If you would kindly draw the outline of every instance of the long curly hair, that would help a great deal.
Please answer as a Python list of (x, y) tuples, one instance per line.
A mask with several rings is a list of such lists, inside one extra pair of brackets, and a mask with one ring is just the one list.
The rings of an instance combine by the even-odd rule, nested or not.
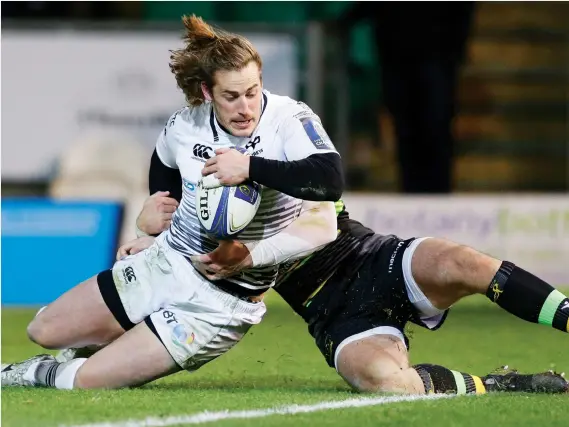
[(176, 79), (178, 87), (182, 90), (189, 105), (196, 106), (200, 105), (205, 101), (201, 86), (203, 81), (211, 91), (214, 85), (214, 75), (216, 71), (225, 70), (230, 71), (242, 69), (253, 60), (262, 69), (262, 61), (259, 54), (249, 40), (242, 36), (224, 31), (213, 27), (205, 22), (202, 18), (192, 15), (181, 18), (185, 28), (183, 39), (185, 46), (180, 49), (171, 51), (171, 57), (170, 68)]

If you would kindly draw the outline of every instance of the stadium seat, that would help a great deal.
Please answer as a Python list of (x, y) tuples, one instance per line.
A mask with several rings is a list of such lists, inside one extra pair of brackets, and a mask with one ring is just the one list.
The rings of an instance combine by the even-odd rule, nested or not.
[(134, 224), (143, 202), (147, 195), (147, 178), (150, 153), (143, 145), (124, 136), (117, 136), (113, 138), (105, 137), (88, 137), (78, 141), (61, 156), (59, 166), (55, 177), (50, 184), (49, 191), (50, 197), (57, 199), (92, 200), (103, 200), (118, 201), (124, 203), (124, 218), (120, 241), (122, 243), (136, 237), (134, 231)]

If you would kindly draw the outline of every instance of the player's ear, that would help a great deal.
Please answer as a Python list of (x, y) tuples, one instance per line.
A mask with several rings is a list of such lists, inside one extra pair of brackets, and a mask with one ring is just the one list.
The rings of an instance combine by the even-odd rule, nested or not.
[(212, 94), (205, 81), (202, 81), (201, 83), (201, 87), (203, 95), (205, 100), (210, 101), (214, 100)]

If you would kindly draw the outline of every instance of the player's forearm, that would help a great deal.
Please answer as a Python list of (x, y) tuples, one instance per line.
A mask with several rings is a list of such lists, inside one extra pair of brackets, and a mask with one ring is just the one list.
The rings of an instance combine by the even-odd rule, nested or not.
[(307, 256), (329, 243), (335, 240), (337, 236), (336, 215), (334, 204), (330, 202), (316, 202), (304, 201), (301, 213), (295, 221), (278, 234), (263, 240), (244, 243), (250, 253), (254, 267), (275, 265)]
[[(180, 202), (182, 194), (181, 193), (181, 175), (179, 169), (174, 169), (164, 165), (157, 154), (155, 149), (151, 158), (149, 173), (149, 178), (148, 182), (150, 195), (154, 194), (159, 191), (169, 191), (169, 196)], [(142, 220), (141, 221), (142, 215), (138, 215), (135, 225), (136, 236), (140, 237), (149, 235), (154, 236), (159, 235), (150, 232), (151, 224)]]
[(340, 156), (335, 153), (313, 154), (305, 159), (294, 161), (281, 161), (255, 157), (250, 157), (249, 175), (250, 179), (260, 184), (296, 198), (312, 201), (337, 201), (342, 195), (344, 188), (344, 179), (343, 168)]

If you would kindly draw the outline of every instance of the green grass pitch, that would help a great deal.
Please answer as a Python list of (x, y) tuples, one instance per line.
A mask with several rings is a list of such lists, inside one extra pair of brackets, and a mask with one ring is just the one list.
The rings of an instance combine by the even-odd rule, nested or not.
[[(268, 312), (262, 324), (253, 328), (243, 341), (227, 354), (193, 374), (181, 373), (138, 389), (111, 391), (63, 391), (48, 389), (2, 389), (2, 425), (6, 427), (51, 426), (70, 426), (108, 422), (111, 427), (128, 426), (120, 421), (137, 420), (133, 427), (164, 424), (142, 424), (145, 418), (190, 415), (210, 411), (263, 409), (295, 404), (309, 405), (327, 401), (339, 401), (363, 397), (348, 388), (333, 370), (329, 368), (313, 343), (302, 320), (292, 312), (275, 293), (271, 291), (267, 298)], [(441, 331), (430, 332), (417, 327), (411, 327), (411, 363), (431, 362), (480, 376), (505, 363), (522, 371), (540, 371), (550, 369), (569, 372), (569, 335), (545, 327), (524, 322), (504, 312), (482, 297), (473, 297), (456, 305)], [(327, 410), (310, 413), (275, 415), (254, 419), (230, 419), (211, 422), (206, 425), (237, 426), (399, 426), (529, 426), (569, 426), (569, 394), (560, 396), (517, 394), (495, 394), (426, 401), (390, 403), (376, 406)], [(25, 328), (36, 310), (3, 307), (2, 312), (2, 362), (17, 361), (42, 351), (26, 339)]]

